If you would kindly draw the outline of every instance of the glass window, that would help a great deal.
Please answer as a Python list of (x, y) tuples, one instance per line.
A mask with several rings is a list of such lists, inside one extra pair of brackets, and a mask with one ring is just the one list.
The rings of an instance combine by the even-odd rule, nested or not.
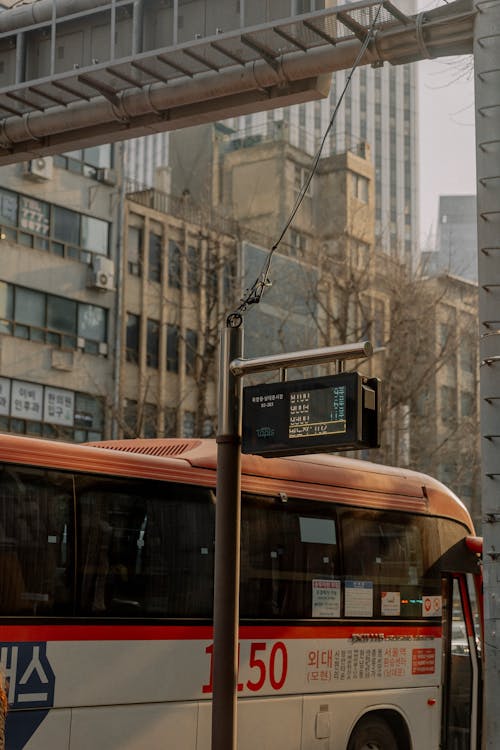
[(46, 319), (45, 302), (45, 294), (32, 290), (16, 287), (15, 294), (15, 319), (17, 323), (41, 328), (45, 328)]
[(178, 356), (179, 344), (179, 326), (169, 324), (167, 327), (167, 371), (174, 372), (179, 372), (179, 360)]
[(90, 340), (104, 342), (106, 339), (106, 309), (97, 306), (86, 304), (79, 304), (78, 311), (78, 335)]
[(109, 226), (108, 222), (88, 216), (81, 215), (81, 246), (84, 248), (100, 254), (107, 255), (109, 247)]
[(198, 247), (189, 245), (187, 251), (187, 286), (189, 291), (198, 291), (200, 280), (200, 252)]
[(184, 412), (183, 425), (183, 437), (194, 437), (195, 433), (195, 416), (194, 412), (188, 411)]
[(53, 206), (53, 226), (52, 233), (55, 238), (62, 241), (67, 244), (80, 245), (80, 215), (74, 211), (58, 206)]
[(377, 299), (374, 303), (374, 331), (375, 345), (378, 347), (382, 346), (385, 342), (385, 306), (383, 301)]
[(31, 233), (45, 236), (49, 236), (50, 218), (50, 208), (49, 204), (30, 197), (19, 196), (19, 227)]
[(95, 167), (111, 167), (111, 158), (112, 154), (111, 149), (111, 144), (104, 144), (99, 146), (90, 147), (83, 149), (83, 161)]
[(141, 276), (142, 245), (142, 228), (139, 227), (129, 226), (127, 232), (127, 252), (128, 270), (131, 275)]
[(177, 434), (177, 409), (168, 406), (165, 410), (165, 429), (164, 431), (165, 437), (175, 437)]
[(126, 333), (126, 360), (130, 362), (137, 363), (139, 360), (139, 346), (140, 324), (140, 316), (129, 313), (127, 314)]
[(78, 614), (104, 617), (210, 617), (212, 611), (214, 548), (214, 507), (210, 490), (190, 486), (157, 484), (153, 482), (118, 481), (84, 476), (76, 478), (76, 492), (80, 522), (78, 544), (80, 552), (78, 576), (80, 580)]
[[(362, 583), (366, 588), (365, 594), (367, 598), (363, 609), (355, 613), (355, 607), (352, 601), (345, 604), (345, 616), (382, 616), (386, 614), (397, 614), (401, 617), (422, 617), (422, 594), (439, 593), (440, 579), (438, 574), (430, 580), (424, 580), (424, 573), (427, 569), (424, 556), (428, 536), (433, 536), (431, 530), (427, 535), (422, 534), (421, 526), (415, 517), (398, 514), (382, 514), (372, 511), (344, 511), (341, 516), (345, 581), (350, 583), (353, 590)], [(390, 609), (387, 603), (389, 593), (391, 600)]]
[(146, 357), (146, 362), (148, 366), (156, 368), (159, 366), (159, 336), (160, 326), (158, 321), (147, 319), (147, 334)]
[(125, 403), (124, 414), (124, 437), (129, 438), (137, 437), (137, 424), (138, 406), (136, 401), (127, 399)]
[(71, 334), (76, 334), (77, 324), (77, 302), (60, 297), (48, 295), (47, 300), (47, 327), (52, 330), (59, 331)]
[(461, 393), (461, 413), (462, 417), (469, 417), (473, 416), (475, 411), (474, 407), (475, 401), (474, 394), (469, 392), (463, 391)]
[[(286, 513), (273, 499), (244, 496), (242, 507), (241, 548), (241, 617), (283, 618), (340, 617), (340, 575), (335, 514), (325, 516), (325, 508), (315, 503), (304, 503), (292, 499), (288, 500)], [(332, 593), (329, 613), (318, 592), (323, 584), (327, 584)]]
[(476, 368), (476, 349), (472, 346), (472, 342), (464, 337), (463, 337), (461, 342), (460, 351), (460, 365), (463, 371), (469, 373), (474, 373)]
[(157, 438), (157, 406), (154, 404), (150, 404), (146, 403), (144, 406), (143, 423), (143, 433), (145, 438)]
[(13, 319), (13, 311), (14, 287), (8, 283), (0, 281), (0, 333), (11, 333), (11, 322)]
[(13, 226), (17, 226), (18, 220), (18, 198), (17, 194), (7, 190), (0, 189), (0, 224), (7, 224)]
[(170, 287), (180, 289), (181, 281), (181, 252), (179, 246), (173, 240), (169, 240), (168, 251), (168, 283)]
[(358, 200), (364, 203), (368, 203), (369, 185), (369, 180), (365, 177), (357, 174), (353, 174), (352, 176), (353, 194)]
[(451, 386), (441, 386), (440, 390), (441, 398), (441, 415), (443, 421), (452, 421), (456, 418), (457, 404), (457, 389)]
[[(0, 501), (3, 542), (0, 546), (0, 612), (4, 615), (41, 616), (61, 616), (73, 614), (73, 588), (74, 575), (73, 530), (72, 521), (73, 493), (71, 476), (61, 473), (5, 465), (0, 468)], [(24, 422), (18, 425), (24, 433)]]
[(185, 358), (186, 374), (195, 375), (196, 373), (197, 350), (198, 346), (198, 335), (196, 331), (187, 328), (186, 333), (186, 337)]
[(162, 264), (162, 237), (150, 231), (149, 236), (149, 256), (148, 277), (150, 281), (161, 282)]
[(88, 431), (90, 430), (100, 432), (104, 430), (104, 406), (103, 399), (81, 393), (75, 393), (74, 423), (75, 427), (79, 427)]

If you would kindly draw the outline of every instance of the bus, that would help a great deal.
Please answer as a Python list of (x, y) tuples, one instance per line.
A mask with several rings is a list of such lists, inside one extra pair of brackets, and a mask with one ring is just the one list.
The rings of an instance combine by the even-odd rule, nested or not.
[[(321, 454), (283, 458), (243, 456), (238, 697), (238, 750), (477, 750), (480, 743), (481, 665), (480, 544), (464, 504), (441, 483), (423, 474), (334, 455)], [(200, 439), (138, 439), (75, 445), (11, 435), (0, 436), (0, 662), (9, 701), (6, 729), (6, 750), (157, 750), (172, 746), (184, 750), (210, 750), (213, 632), (212, 628), (217, 458), (215, 441)]]

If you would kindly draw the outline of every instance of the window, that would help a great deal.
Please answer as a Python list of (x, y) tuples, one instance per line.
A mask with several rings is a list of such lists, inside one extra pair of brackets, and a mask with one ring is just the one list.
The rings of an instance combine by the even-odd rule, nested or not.
[(142, 272), (141, 264), (142, 262), (142, 239), (143, 233), (142, 228), (133, 226), (128, 226), (127, 233), (127, 256), (128, 270), (131, 275), (141, 276)]
[(189, 291), (197, 291), (200, 283), (200, 252), (198, 247), (190, 245), (187, 250), (187, 287)]
[[(429, 551), (424, 547), (424, 540), (419, 522), (415, 518), (395, 513), (385, 516), (372, 511), (348, 511), (341, 513), (341, 524), (343, 543), (345, 583), (344, 617), (378, 617), (396, 613), (401, 617), (422, 617), (422, 593), (439, 593), (439, 576), (428, 582), (424, 581), (424, 572), (428, 569), (424, 562), (424, 554)], [(366, 599), (363, 605), (358, 598), (361, 583)], [(392, 601), (390, 605), (386, 597), (390, 593)]]
[(97, 218), (81, 215), (81, 239), (80, 244), (82, 248), (107, 256), (108, 255), (109, 227), (108, 223)]
[(162, 246), (163, 242), (161, 236), (150, 231), (149, 238), (148, 277), (150, 281), (161, 282), (162, 266)]
[(139, 359), (139, 347), (140, 325), (140, 316), (131, 313), (127, 313), (126, 332), (126, 361), (134, 363), (138, 363)]
[(14, 290), (13, 286), (4, 282), (0, 282), (0, 333), (12, 334), (12, 322), (14, 317), (13, 310)]
[(144, 406), (143, 423), (143, 434), (145, 438), (157, 438), (157, 406), (153, 404), (146, 403)]
[(137, 437), (137, 416), (138, 412), (137, 401), (128, 399), (126, 399), (123, 416), (124, 422), (124, 437), (129, 438)]
[(75, 410), (74, 414), (75, 436), (76, 442), (83, 442), (99, 440), (103, 439), (104, 423), (104, 406), (103, 399), (89, 395), (80, 393), (75, 393)]
[(146, 354), (146, 362), (149, 367), (158, 368), (159, 364), (159, 336), (160, 326), (158, 321), (149, 319), (147, 321), (147, 331)]
[(461, 417), (473, 417), (475, 410), (475, 399), (473, 394), (469, 392), (463, 391), (461, 393)]
[(476, 369), (476, 351), (469, 339), (462, 338), (459, 351), (460, 353), (460, 365), (462, 370), (467, 373), (474, 373)]
[(46, 320), (45, 310), (46, 295), (40, 292), (23, 288), (16, 288), (14, 314), (15, 318), (14, 335), (21, 338), (42, 341), (44, 341), (45, 336), (44, 332)]
[(112, 148), (110, 144), (104, 144), (104, 145), (75, 150), (54, 156), (54, 164), (59, 167), (66, 169), (72, 172), (96, 179), (98, 175), (98, 168), (107, 167), (112, 167)]
[(340, 618), (340, 572), (335, 515), (325, 516), (325, 509), (318, 504), (289, 499), (285, 514), (270, 498), (244, 497), (242, 508), (241, 547), (241, 585), (240, 608), (242, 617), (287, 618), (309, 618), (322, 615), (320, 605), (313, 598), (313, 591), (319, 583), (325, 581), (338, 583), (338, 608), (333, 615)]
[(165, 437), (173, 437), (177, 436), (177, 409), (168, 406), (165, 410), (165, 426), (164, 431)]
[(58, 206), (54, 206), (53, 215), (53, 235), (55, 239), (60, 240), (66, 244), (75, 245), (79, 245), (80, 235), (80, 214), (74, 211), (64, 208)]
[(352, 173), (352, 186), (353, 196), (363, 203), (368, 203), (369, 191), (369, 180), (365, 177), (361, 175)]
[(103, 439), (104, 413), (103, 399), (65, 389), (6, 378), (0, 378), (0, 426), (3, 431), (48, 437), (76, 442)]
[(452, 422), (456, 419), (457, 403), (457, 393), (456, 388), (449, 386), (441, 386), (440, 392), (441, 396), (441, 417), (443, 422)]
[(195, 437), (195, 416), (194, 412), (187, 411), (184, 412), (183, 425), (183, 437)]
[(18, 220), (18, 195), (15, 193), (4, 189), (0, 189), (0, 223), (2, 227), (6, 224), (12, 226), (17, 226)]
[(92, 353), (96, 353), (99, 351), (98, 346), (98, 342), (106, 342), (106, 309), (97, 306), (88, 304), (79, 304), (78, 309), (78, 335), (85, 339), (84, 351)]
[[(297, 196), (300, 193), (310, 176), (310, 169), (302, 167), (303, 166), (294, 163), (294, 191)], [(310, 197), (312, 194), (312, 180), (308, 186), (305, 195)]]
[(172, 372), (179, 372), (179, 326), (168, 324), (167, 329), (167, 371)]
[(169, 240), (168, 249), (168, 285), (172, 288), (180, 289), (181, 283), (181, 252), (179, 246), (173, 240)]
[(185, 348), (185, 358), (186, 374), (195, 376), (196, 372), (197, 350), (198, 346), (198, 336), (197, 332), (190, 329), (186, 329)]
[(19, 195), (10, 191), (0, 190), (0, 226), (5, 237), (28, 247), (51, 252), (61, 257), (69, 257), (88, 263), (90, 252), (107, 256), (109, 249), (109, 222), (39, 200), (30, 196)]
[[(21, 338), (53, 345), (65, 349), (83, 348), (87, 352), (94, 354), (105, 354), (99, 344), (106, 342), (107, 312), (103, 307), (85, 304), (54, 295), (0, 282), (0, 333), (8, 333)], [(83, 340), (78, 342), (77, 337)]]
[(75, 348), (76, 344), (77, 322), (77, 310), (78, 306), (76, 302), (60, 297), (49, 295), (47, 298), (47, 327), (50, 331), (57, 332), (50, 335), (50, 342), (56, 344), (62, 348), (71, 349)]
[(383, 345), (385, 341), (385, 306), (383, 301), (376, 299), (374, 302), (374, 325), (373, 329), (375, 342), (375, 346), (379, 347)]

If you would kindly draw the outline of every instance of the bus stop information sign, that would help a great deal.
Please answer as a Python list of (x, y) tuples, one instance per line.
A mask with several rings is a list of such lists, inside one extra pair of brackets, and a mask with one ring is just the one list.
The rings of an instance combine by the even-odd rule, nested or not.
[(374, 378), (367, 378), (356, 372), (351, 372), (323, 377), (245, 387), (243, 391), (243, 431), (242, 452), (265, 456), (286, 456), (315, 452), (379, 447), (380, 380)]

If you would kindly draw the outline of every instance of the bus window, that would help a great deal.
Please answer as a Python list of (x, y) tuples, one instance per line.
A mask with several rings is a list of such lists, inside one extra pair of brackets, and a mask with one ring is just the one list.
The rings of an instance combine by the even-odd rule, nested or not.
[(327, 518), (324, 507), (319, 504), (290, 500), (284, 506), (269, 498), (252, 498), (246, 497), (242, 507), (241, 572), (240, 612), (242, 617), (255, 618), (309, 618), (313, 617), (313, 590), (315, 581), (332, 580), (338, 571), (338, 554), (336, 526), (333, 509)]
[(422, 595), (439, 586), (439, 578), (432, 582), (423, 580), (425, 567), (422, 529), (417, 517), (389, 512), (345, 510), (341, 514), (341, 524), (343, 545), (345, 581), (362, 582), (373, 587), (373, 613), (367, 610), (367, 616), (397, 615), (403, 617), (422, 617)]
[(79, 510), (79, 577), (81, 582), (78, 609), (82, 614), (110, 617), (211, 617), (213, 595), (214, 509), (210, 491), (201, 488), (151, 482), (121, 481), (92, 477), (79, 477), (77, 481), (77, 506)]
[(63, 473), (19, 467), (3, 466), (0, 473), (0, 592), (0, 613), (8, 615), (52, 615), (71, 614), (73, 609), (73, 543), (72, 518), (73, 497), (71, 477)]

